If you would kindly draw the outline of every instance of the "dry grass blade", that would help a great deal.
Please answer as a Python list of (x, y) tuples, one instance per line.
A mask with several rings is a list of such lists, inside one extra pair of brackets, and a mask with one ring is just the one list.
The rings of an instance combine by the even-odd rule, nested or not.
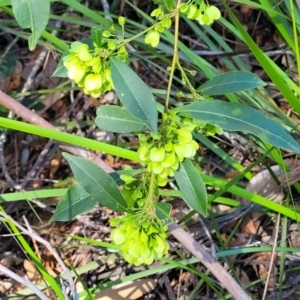
[(0, 265), (0, 273), (2, 273), (15, 280), (25, 286), (32, 290), (39, 298), (43, 300), (47, 300), (49, 298), (39, 290), (27, 277), (23, 278), (18, 275), (7, 268), (1, 264)]
[(19, 224), (9, 216), (1, 212), (0, 211), (0, 215), (6, 219), (8, 219), (18, 227), (21, 231), (23, 233), (29, 236), (33, 239), (39, 242), (44, 245), (55, 258), (65, 273), (67, 277), (71, 292), (73, 296), (73, 299), (79, 299), (76, 290), (75, 284), (73, 280), (69, 270), (64, 263), (58, 254), (50, 244), (49, 242), (45, 240), (36, 233), (30, 226), (25, 216), (23, 216), (24, 221), (27, 227), (27, 229), (26, 229), (22, 226)]

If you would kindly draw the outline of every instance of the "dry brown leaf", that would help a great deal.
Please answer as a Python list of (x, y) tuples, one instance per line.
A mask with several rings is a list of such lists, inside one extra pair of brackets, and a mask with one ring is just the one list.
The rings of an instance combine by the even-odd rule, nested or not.
[(57, 113), (57, 117), (61, 115), (61, 114), (67, 110), (67, 104), (65, 100), (64, 99), (60, 99), (54, 103), (53, 104), (51, 107), (52, 110)]
[(291, 245), (291, 247), (295, 248), (299, 248), (300, 246), (299, 234), (298, 231), (292, 231), (289, 236), (289, 240)]
[(275, 180), (267, 169), (262, 171), (254, 176), (249, 182), (246, 189), (252, 192), (263, 196), (267, 198), (276, 202), (281, 202), (284, 196), (281, 190), (281, 187), (286, 187), (297, 182), (300, 178), (300, 163), (298, 160), (290, 159), (286, 159), (284, 162), (286, 163), (290, 170), (286, 173), (277, 165), (271, 167), (272, 171), (276, 175), (281, 186), (280, 187)]
[(257, 232), (258, 222), (255, 223), (253, 218), (252, 215), (253, 214), (247, 214), (244, 218), (241, 225), (241, 232), (246, 235), (248, 236), (255, 235)]
[(60, 91), (56, 91), (56, 92), (51, 93), (45, 96), (42, 100), (43, 107), (39, 110), (37, 110), (37, 113), (40, 115), (42, 115), (51, 107), (58, 101), (62, 99), (65, 95), (65, 93)]
[(133, 300), (137, 299), (141, 297), (152, 290), (156, 287), (156, 283), (155, 280), (149, 279), (139, 279), (139, 280), (127, 282), (120, 284), (117, 285), (109, 289), (106, 289), (96, 294), (95, 297), (98, 300)]
[[(285, 162), (290, 170), (286, 173), (282, 170), (280, 166), (276, 165), (271, 167), (273, 173), (277, 176), (280, 186), (278, 184), (273, 178), (268, 169), (262, 171), (258, 173), (251, 179), (246, 187), (246, 191), (247, 190), (267, 198), (276, 202), (281, 202), (284, 198), (284, 194), (282, 191), (282, 187), (287, 187), (288, 184), (292, 184), (296, 182), (300, 177), (299, 160), (287, 159)], [(263, 214), (260, 212), (252, 212), (245, 216), (240, 228), (241, 232), (246, 236), (257, 235), (260, 224), (260, 218)], [(242, 202), (245, 205), (249, 203), (249, 200), (243, 199)]]
[(258, 277), (262, 279), (263, 279), (267, 278), (268, 273), (268, 269), (263, 265), (258, 265)]
[(26, 274), (31, 282), (36, 283), (40, 282), (42, 279), (41, 275), (40, 274), (37, 270), (33, 263), (25, 259), (23, 263), (23, 264)]
[[(259, 256), (251, 263), (255, 263), (258, 264), (256, 269), (254, 266), (254, 268), (257, 272), (257, 276), (263, 280), (267, 278), (268, 274), (269, 271), (270, 273), (269, 266), (271, 261), (272, 255), (271, 251), (267, 253), (261, 253), (263, 254)], [(269, 290), (273, 290), (276, 286), (276, 278), (271, 276), (268, 282), (268, 288)], [(259, 262), (262, 262), (260, 265)]]
[[(273, 178), (270, 173), (267, 169), (260, 172), (253, 177), (249, 182), (246, 188), (247, 190), (259, 195), (260, 195), (276, 202), (278, 202), (282, 201), (284, 196), (280, 188), (277, 183)], [(282, 169), (277, 165), (271, 167), (272, 171), (277, 175), (281, 173), (282, 173)], [(247, 204), (249, 200), (246, 200)], [(243, 203), (246, 204), (245, 202)]]
[[(300, 179), (300, 161), (292, 159), (288, 159), (284, 161), (290, 169), (287, 173), (283, 171), (280, 166), (276, 165), (271, 167), (271, 169), (276, 176), (280, 184), (280, 185), (274, 180), (268, 169), (262, 171), (256, 174), (249, 182), (246, 188), (247, 190), (279, 203), (284, 199), (284, 195), (282, 191), (282, 187), (285, 188), (289, 185), (293, 184)], [(252, 216), (255, 222), (261, 215), (261, 213), (253, 213)], [(245, 205), (249, 203), (249, 200), (243, 199), (242, 201)]]
[(0, 284), (0, 294), (7, 295), (9, 294), (13, 287), (13, 281), (15, 285), (17, 283), (15, 282), (11, 279), (7, 281), (2, 281), (1, 279)]
[(241, 174), (241, 171), (243, 170), (232, 170), (225, 173), (225, 175), (226, 179), (230, 180)]

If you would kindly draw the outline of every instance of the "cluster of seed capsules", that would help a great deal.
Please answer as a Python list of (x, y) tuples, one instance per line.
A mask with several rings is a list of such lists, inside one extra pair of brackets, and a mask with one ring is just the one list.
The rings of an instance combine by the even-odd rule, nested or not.
[[(198, 21), (202, 25), (211, 25), (214, 21), (219, 19), (221, 16), (220, 10), (216, 6), (212, 5), (205, 4), (204, 1), (199, 5), (193, 2), (189, 1), (188, 3), (182, 3), (179, 8), (180, 12), (185, 15), (189, 19)], [(145, 37), (145, 43), (149, 44), (153, 47), (157, 47), (159, 43), (160, 39), (160, 35), (165, 29), (169, 29), (172, 23), (171, 18), (171, 14), (167, 14), (163, 11), (162, 7), (158, 7), (158, 8), (152, 11), (151, 16), (155, 18), (159, 22), (153, 29), (149, 30)]]
[(187, 18), (189, 19), (198, 21), (201, 25), (211, 25), (213, 22), (221, 17), (221, 15), (220, 11), (216, 6), (212, 5), (205, 4), (204, 1), (199, 5), (192, 2), (184, 3), (180, 4), (180, 12), (186, 15)]
[[(90, 95), (95, 98), (99, 97), (103, 93), (113, 89), (113, 84), (109, 64), (107, 58), (111, 55), (110, 51), (115, 49), (100, 48), (96, 47), (94, 49), (90, 49), (88, 44), (77, 41), (72, 43), (68, 54), (63, 58), (63, 62), (68, 71), (68, 77), (73, 80), (81, 88), (83, 88), (85, 94)], [(116, 57), (127, 60), (128, 53), (124, 46), (122, 46), (117, 50)], [(111, 48), (115, 48), (113, 43), (111, 40)]]
[(154, 26), (154, 28), (148, 31), (145, 37), (145, 43), (149, 44), (153, 47), (157, 47), (159, 43), (160, 39), (160, 34), (164, 32), (165, 29), (169, 29), (172, 23), (172, 21), (170, 17), (170, 15), (166, 15), (161, 7), (158, 7), (158, 8), (152, 11), (151, 16), (157, 18), (155, 19), (159, 21), (157, 25)]
[(113, 226), (119, 225), (119, 221), (123, 224), (112, 230), (111, 234), (111, 238), (115, 245), (119, 245), (125, 260), (130, 263), (137, 266), (144, 264), (151, 265), (155, 259), (157, 259), (168, 253), (169, 245), (166, 239), (167, 237), (167, 226), (162, 226), (158, 220), (156, 221), (152, 220), (145, 215), (144, 216), (130, 215), (110, 220), (110, 225)]
[[(113, 243), (119, 246), (126, 261), (137, 266), (144, 264), (152, 264), (154, 260), (159, 258), (168, 253), (169, 247), (167, 240), (167, 227), (155, 216), (150, 198), (150, 211), (144, 207), (150, 192), (142, 181), (130, 175), (123, 176), (124, 183), (123, 194), (127, 202), (136, 203), (139, 212), (133, 212), (121, 217), (110, 220), (111, 227), (117, 227), (111, 231), (111, 238)], [(156, 185), (165, 186), (168, 181), (168, 177), (172, 177), (182, 161), (186, 158), (193, 158), (199, 147), (198, 143), (193, 140), (192, 132), (197, 128), (201, 128), (209, 133), (218, 130), (218, 128), (197, 125), (190, 119), (179, 119), (174, 112), (162, 114), (162, 123), (159, 130), (159, 134), (147, 133), (139, 134), (140, 144), (138, 151), (139, 159), (146, 164), (148, 173), (156, 174)], [(97, 98), (103, 93), (114, 89), (109, 64), (109, 57), (115, 56), (126, 63), (128, 56), (125, 46), (120, 46), (117, 40), (109, 39), (111, 32), (103, 32), (103, 44), (97, 46), (94, 42), (94, 47), (78, 41), (72, 43), (68, 54), (63, 59), (63, 63), (68, 71), (68, 77), (74, 81), (87, 94)], [(213, 21), (219, 19), (221, 15), (218, 7), (206, 5), (203, 1), (200, 6), (191, 1), (180, 5), (180, 12), (186, 15), (188, 19), (197, 20), (201, 24), (211, 25)], [(160, 6), (152, 12), (151, 16), (156, 18), (158, 22), (145, 36), (145, 42), (155, 47), (159, 44), (160, 34), (171, 26), (171, 14), (166, 14)], [(124, 26), (125, 20), (119, 20), (120, 25)]]
[(173, 114), (166, 114), (164, 113), (162, 118), (163, 124), (160, 128), (160, 132), (159, 136), (142, 134), (140, 136), (140, 146), (137, 152), (141, 161), (145, 163), (149, 172), (154, 172), (157, 176), (157, 181), (159, 186), (164, 186), (167, 184), (169, 176), (174, 177), (174, 171), (179, 168), (179, 163), (183, 161), (186, 158), (192, 158), (196, 153), (199, 148), (199, 146), (197, 142), (193, 140), (192, 133), (196, 127), (190, 119), (185, 119), (178, 124), (175, 119)]

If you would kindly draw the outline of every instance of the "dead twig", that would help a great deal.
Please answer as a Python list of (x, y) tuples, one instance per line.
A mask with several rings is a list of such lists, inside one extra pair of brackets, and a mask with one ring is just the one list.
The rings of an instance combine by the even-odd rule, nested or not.
[(242, 288), (232, 277), (221, 265), (216, 259), (212, 256), (200, 245), (187, 233), (175, 223), (171, 223), (169, 226), (169, 230), (172, 235), (189, 251), (196, 257), (200, 260), (200, 261), (218, 280), (228, 291), (236, 300), (251, 300), (251, 298)]
[(278, 237), (280, 222), (281, 217), (279, 213), (277, 216), (277, 218), (275, 228), (274, 238), (272, 252), (269, 269), (266, 280), (265, 285), (264, 291), (263, 293), (262, 300), (265, 300), (267, 295), (268, 287), (271, 276), (272, 271), (275, 259), (276, 254), (276, 250)]

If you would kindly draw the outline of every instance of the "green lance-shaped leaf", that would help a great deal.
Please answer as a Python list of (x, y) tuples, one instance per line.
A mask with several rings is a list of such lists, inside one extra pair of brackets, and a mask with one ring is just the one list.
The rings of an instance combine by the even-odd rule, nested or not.
[(155, 204), (156, 214), (159, 220), (160, 219), (161, 221), (165, 221), (167, 222), (172, 220), (172, 218), (170, 216), (171, 211), (172, 207), (171, 205), (167, 203), (157, 202)]
[(101, 47), (102, 35), (102, 30), (95, 27), (92, 27), (90, 31), (93, 42), (99, 47)]
[(81, 185), (77, 183), (73, 186), (69, 188), (67, 192), (58, 203), (54, 214), (50, 220), (49, 223), (56, 221), (68, 221), (74, 219), (78, 215), (88, 211), (92, 209), (97, 203), (97, 201), (91, 198), (91, 196), (85, 191)]
[(100, 129), (113, 132), (120, 133), (124, 133), (144, 131), (147, 129), (146, 123), (138, 119), (131, 114), (124, 108), (117, 106), (107, 105), (103, 105), (97, 108), (97, 116), (95, 120), (95, 123)]
[(180, 162), (180, 167), (175, 173), (175, 178), (181, 192), (186, 203), (193, 209), (202, 215), (207, 215), (207, 204), (208, 202), (206, 189), (202, 179), (199, 173), (193, 164), (189, 159), (185, 159), (181, 164)]
[(81, 158), (65, 153), (63, 153), (64, 158), (67, 160), (77, 181), (90, 196), (100, 204), (109, 208), (116, 211), (127, 211), (127, 204), (116, 184), (112, 177), (99, 167), (90, 161), (86, 159)]
[(50, 14), (50, 0), (11, 0), (13, 11), (16, 19), (19, 25), (23, 28), (31, 28), (32, 34), (28, 39), (29, 49), (33, 51), (43, 31), (48, 23), (49, 18)]
[(204, 95), (210, 96), (211, 95), (220, 95), (228, 93), (232, 93), (239, 92), (260, 87), (267, 84), (261, 80), (256, 74), (250, 72), (244, 71), (231, 71), (223, 74), (218, 75), (211, 79), (206, 82), (197, 89), (198, 92)]
[(226, 101), (212, 100), (214, 101), (194, 103), (184, 106), (179, 107), (175, 109), (177, 111), (182, 115), (206, 122), (210, 124), (216, 125), (228, 131), (241, 131), (250, 133), (256, 136), (262, 140), (271, 144), (277, 147), (287, 149), (300, 154), (300, 148), (298, 144), (280, 125), (264, 116), (263, 114), (252, 108), (243, 104), (224, 102)]
[(110, 57), (110, 63), (113, 83), (114, 83), (115, 90), (120, 100), (129, 112), (134, 116), (140, 120), (146, 123), (149, 128), (153, 133), (157, 134), (157, 124), (158, 114), (154, 97), (149, 88), (142, 80), (128, 65), (114, 57)]

